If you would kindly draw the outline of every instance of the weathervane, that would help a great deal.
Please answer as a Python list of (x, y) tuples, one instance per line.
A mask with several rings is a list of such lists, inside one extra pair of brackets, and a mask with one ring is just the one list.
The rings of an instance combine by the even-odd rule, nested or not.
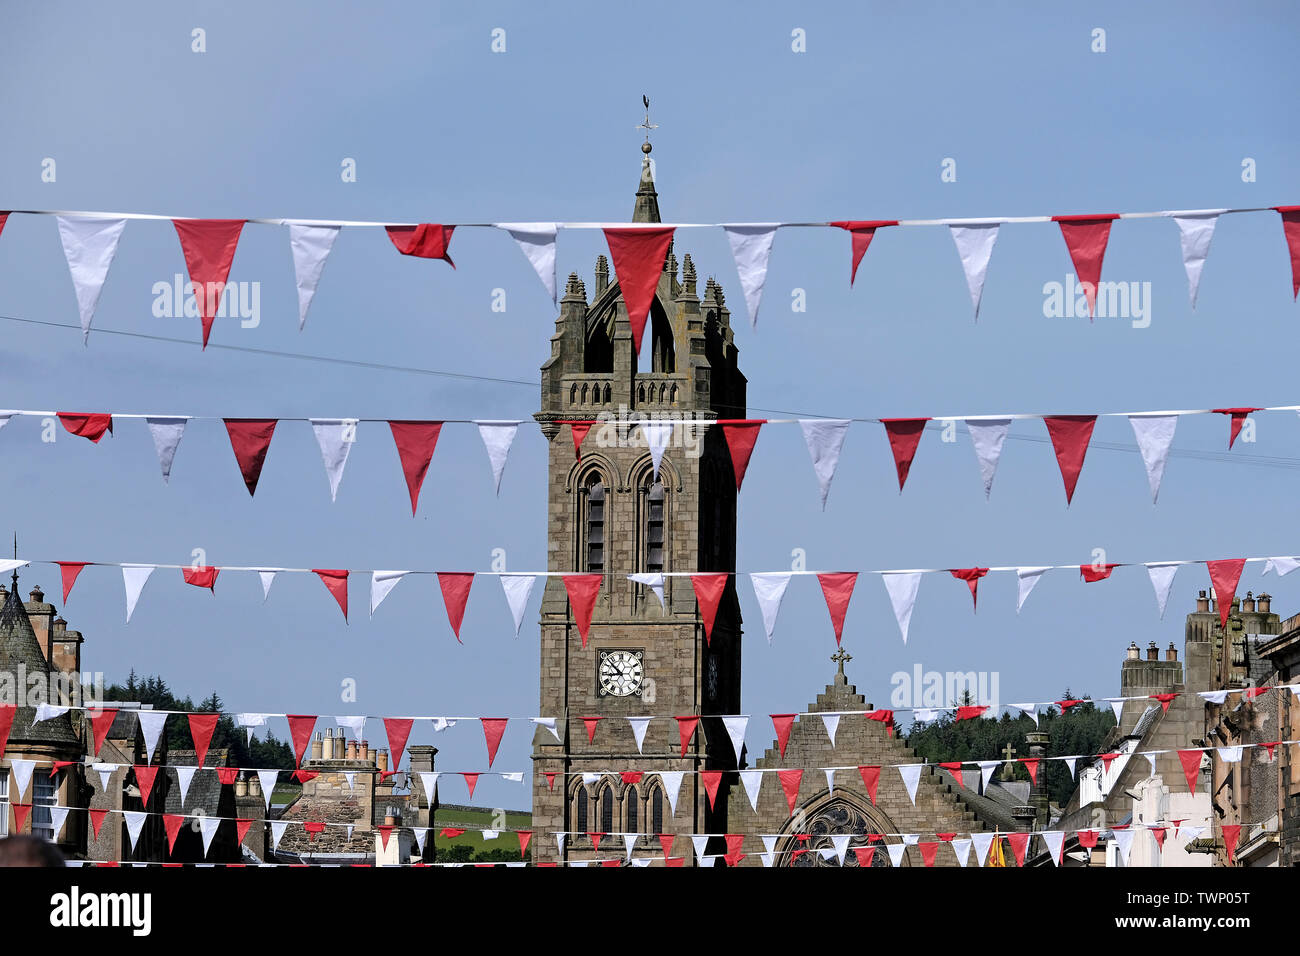
[(656, 128), (658, 124), (653, 124), (650, 122), (649, 103), (648, 96), (643, 94), (643, 103), (645, 107), (645, 117), (644, 122), (635, 128), (646, 130), (646, 142), (648, 145), (650, 131)]

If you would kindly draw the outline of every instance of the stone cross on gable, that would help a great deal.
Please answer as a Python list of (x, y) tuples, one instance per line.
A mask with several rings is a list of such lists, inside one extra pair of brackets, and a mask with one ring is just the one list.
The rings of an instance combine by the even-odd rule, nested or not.
[(838, 664), (837, 675), (841, 677), (845, 676), (844, 664), (848, 661), (853, 660), (852, 655), (848, 654), (841, 646), (835, 654), (831, 655), (830, 659)]
[(1008, 742), (1003, 749), (1002, 755), (1005, 761), (1009, 762), (1013, 760), (1017, 753), (1017, 751)]
[(1015, 775), (1014, 758), (1018, 752), (1007, 742), (1002, 751), (1002, 755), (1005, 762), (1000, 775), (1001, 779), (1009, 781), (1013, 779)]

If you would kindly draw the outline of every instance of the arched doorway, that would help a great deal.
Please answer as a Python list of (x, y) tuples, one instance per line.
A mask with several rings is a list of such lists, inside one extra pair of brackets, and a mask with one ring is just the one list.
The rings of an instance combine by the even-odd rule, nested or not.
[[(834, 836), (849, 836), (848, 847), (843, 864), (844, 868), (860, 866), (855, 848), (875, 847), (877, 851), (872, 856), (871, 867), (889, 867), (891, 863), (884, 848), (886, 843), (897, 842), (897, 837), (879, 836), (874, 842), (869, 835), (881, 835), (893, 832), (893, 825), (876, 809), (863, 804), (849, 795), (837, 793), (833, 795), (825, 794), (798, 809), (777, 847), (779, 855), (775, 863), (781, 867), (840, 867), (838, 856), (821, 853), (835, 850)], [(792, 825), (802, 817), (802, 828), (795, 830)], [(800, 833), (808, 836), (806, 840), (799, 840)]]

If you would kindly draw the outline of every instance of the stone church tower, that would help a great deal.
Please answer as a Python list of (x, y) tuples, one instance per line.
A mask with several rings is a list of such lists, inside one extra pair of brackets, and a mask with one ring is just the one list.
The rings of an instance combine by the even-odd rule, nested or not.
[[(533, 858), (538, 862), (561, 859), (552, 832), (567, 831), (563, 859), (593, 858), (592, 833), (643, 833), (642, 846), (657, 846), (656, 833), (724, 833), (727, 797), (721, 792), (712, 812), (696, 770), (736, 768), (736, 758), (718, 716), (740, 710), (741, 619), (732, 578), (707, 643), (689, 578), (666, 577), (663, 608), (651, 589), (626, 579), (633, 573), (735, 571), (736, 483), (721, 429), (677, 424), (656, 478), (638, 419), (694, 422), (745, 417), (745, 388), (722, 289), (711, 277), (699, 291), (695, 264), (670, 246), (647, 322), (643, 372), (639, 368), (625, 305), (605, 255), (597, 258), (591, 297), (576, 273), (567, 278), (549, 360), (542, 366), (541, 411), (534, 415), (550, 443), (548, 478), (548, 571), (603, 574), (587, 645), (584, 649), (561, 578), (548, 578), (541, 611), (539, 714), (556, 717), (559, 741), (543, 727), (534, 737)], [(632, 222), (661, 222), (647, 140)], [(651, 720), (640, 751), (626, 716), (705, 715), (683, 755), (676, 721)], [(685, 771), (675, 815), (655, 771)], [(577, 459), (572, 441), (571, 421), (594, 422)], [(588, 786), (583, 772), (645, 770), (635, 783), (607, 773)], [(689, 839), (683, 835), (672, 853), (691, 858)], [(622, 839), (611, 836), (599, 851), (622, 849)], [(591, 737), (582, 718), (600, 716)]]

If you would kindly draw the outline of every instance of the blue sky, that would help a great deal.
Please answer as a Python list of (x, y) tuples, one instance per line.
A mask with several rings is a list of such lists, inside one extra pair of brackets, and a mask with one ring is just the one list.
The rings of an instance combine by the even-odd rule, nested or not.
[[(780, 5), (616, 7), (604, 4), (371, 5), (153, 4), (9, 8), (0, 35), (0, 81), (7, 93), (0, 207), (109, 210), (215, 217), (357, 218), (431, 221), (620, 220), (630, 215), (640, 159), (640, 94), (651, 95), (661, 210), (673, 222), (1007, 216), (1300, 203), (1291, 116), (1297, 12), (1290, 5), (1098, 4), (1070, 11), (1028, 4)], [(1073, 270), (1054, 225), (1004, 226), (993, 257), (978, 326), (945, 228), (882, 232), (849, 290), (847, 236), (835, 230), (787, 230), (777, 237), (759, 330), (751, 331), (724, 236), (716, 229), (680, 233), (677, 245), (727, 289), (754, 415), (913, 416), (1290, 404), (1297, 317), (1277, 214), (1224, 217), (1192, 312), (1173, 222), (1121, 222), (1114, 227), (1103, 278), (1151, 283), (1151, 325), (1043, 317), (1043, 286)], [(798, 428), (774, 425), (762, 434), (740, 499), (739, 568), (780, 570), (801, 547), (815, 569), (1086, 563), (1102, 547), (1111, 562), (1292, 554), (1300, 418), (1276, 412), (1226, 462), (1177, 456), (1226, 449), (1227, 421), (1215, 415), (1181, 421), (1159, 506), (1153, 508), (1128, 423), (1103, 418), (1088, 460), (1070, 509), (1041, 423), (1016, 423), (987, 504), (967, 437), (946, 445), (928, 432), (901, 498), (881, 426), (855, 424), (824, 515)], [(64, 434), (48, 445), (30, 418), (3, 429), (4, 493), (25, 557), (187, 563), (196, 547), (215, 565), (483, 569), (501, 547), (512, 569), (544, 565), (545, 443), (532, 425), (522, 428), (497, 499), (478, 437), (468, 425), (446, 427), (413, 520), (387, 428), (364, 424), (334, 505), (308, 425), (282, 424), (255, 499), (247, 498), (219, 423), (193, 423), (164, 487), (146, 427), (128, 420), (98, 447)], [(532, 715), (537, 707), (536, 601), (517, 640), (496, 582), (478, 581), (457, 646), (432, 578), (406, 580), (368, 620), (366, 579), (354, 580), (349, 626), (316, 579), (282, 576), (264, 606), (255, 574), (222, 577), (214, 598), (160, 570), (128, 627), (118, 571), (88, 569), (64, 613), (86, 636), (83, 666), (121, 680), (129, 668), (163, 674), (180, 693), (222, 693), (231, 709), (339, 713)], [(217, 319), (213, 343), (533, 381), (548, 352), (554, 311), (524, 258), (504, 233), (461, 229), (451, 245), (458, 268), (399, 257), (379, 231), (343, 230), (301, 335), (286, 230), (248, 226), (230, 279), (261, 283), (261, 325)], [(528, 418), (539, 404), (536, 387), (375, 370), (100, 334), (3, 321), (4, 407), (269, 417)], [(1123, 569), (1100, 585), (1049, 573), (1017, 617), (1014, 575), (985, 579), (977, 616), (960, 581), (928, 577), (904, 647), (878, 580), (862, 579), (844, 630), (851, 677), (872, 702), (887, 703), (892, 673), (923, 669), (997, 672), (1002, 701), (1118, 692), (1118, 666), (1129, 640), (1182, 643), (1182, 617), (1207, 581), (1203, 568), (1181, 571), (1163, 623), (1142, 569)], [(771, 742), (767, 713), (802, 710), (831, 676), (834, 639), (815, 583), (792, 583), (771, 648), (747, 585), (744, 697), (751, 751)], [(198, 341), (197, 320), (153, 317), (151, 287), (184, 269), (169, 223), (128, 224), (95, 327)], [(0, 315), (76, 325), (75, 301), (53, 219), (13, 216), (0, 239)], [(480, 769), (485, 757), (478, 728), (464, 725), (437, 736), (419, 727), (411, 741), (437, 744), (441, 769)], [(559, 271), (590, 277), (601, 236), (577, 231), (560, 235)], [(1241, 589), (1267, 587), (1284, 617), (1299, 609), (1300, 578), (1264, 579), (1249, 565)], [(529, 770), (530, 733), (508, 730), (496, 767)], [(527, 790), (483, 778), (478, 797), (486, 805), (527, 806)], [(22, 579), (57, 595), (57, 569), (36, 565)], [(190, 52), (193, 28), (206, 29), (207, 53)], [(357, 160), (357, 183), (340, 181), (343, 158)], [(359, 701), (340, 703), (340, 681), (352, 678)], [(955, 158), (957, 182), (940, 182), (940, 163)], [(1095, 27), (1106, 29), (1107, 52), (1089, 51)], [(495, 27), (506, 30), (506, 53), (490, 52)], [(506, 289), (507, 311), (490, 311), (494, 288)], [(1257, 182), (1241, 181), (1243, 158), (1256, 161)], [(791, 52), (793, 29), (806, 31), (807, 52)], [(57, 161), (55, 183), (40, 180), (45, 157)], [(807, 312), (791, 312), (793, 289), (805, 290)]]

